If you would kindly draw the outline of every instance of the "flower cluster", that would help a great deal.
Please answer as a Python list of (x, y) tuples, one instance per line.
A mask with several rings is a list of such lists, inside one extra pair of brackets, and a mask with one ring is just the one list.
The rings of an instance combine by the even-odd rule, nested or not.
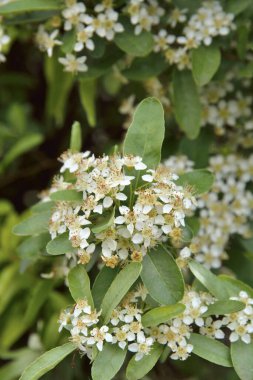
[(230, 72), (226, 76), (223, 81), (216, 82), (214, 81), (207, 85), (201, 90), (200, 97), (203, 109), (202, 116), (202, 126), (212, 125), (217, 136), (222, 136), (226, 133), (231, 141), (230, 135), (235, 134), (234, 139), (236, 145), (243, 145), (246, 147), (251, 146), (253, 138), (252, 129), (253, 131), (252, 114), (252, 107), (253, 99), (249, 90), (250, 84), (249, 80), (240, 81), (240, 84), (239, 88), (235, 80), (235, 74)]
[[(234, 28), (233, 15), (224, 13), (221, 4), (217, 1), (205, 1), (195, 14), (190, 15), (187, 9), (180, 9), (165, 2), (159, 2), (155, 0), (130, 0), (127, 5), (120, 8), (114, 5), (112, 0), (104, 0), (89, 9), (83, 2), (76, 0), (65, 0), (66, 7), (62, 12), (61, 17), (55, 16), (44, 25), (40, 25), (36, 37), (37, 44), (42, 51), (46, 51), (52, 57), (53, 49), (56, 45), (68, 44), (66, 56), (58, 59), (64, 66), (66, 71), (74, 73), (88, 71), (88, 65), (86, 64), (88, 53), (96, 48), (97, 38), (101, 38), (111, 42), (117, 33), (121, 33), (125, 30), (124, 25), (118, 20), (121, 14), (125, 16), (134, 27), (134, 32), (137, 36), (144, 31), (152, 32), (154, 42), (154, 53), (161, 52), (170, 64), (176, 64), (180, 70), (190, 66), (190, 51), (203, 44), (208, 45), (212, 44), (212, 39), (218, 36), (226, 36)], [(63, 24), (64, 34), (60, 36), (60, 31)], [(177, 26), (177, 33), (174, 32)]]
[(98, 312), (91, 307), (86, 300), (79, 300), (74, 307), (68, 309), (62, 313), (59, 320), (60, 325), (59, 332), (64, 328), (70, 331), (71, 339), (77, 346), (80, 351), (91, 357), (92, 353), (92, 347), (96, 346), (99, 351), (102, 351), (104, 343), (117, 344), (122, 350), (126, 349), (131, 352), (136, 353), (135, 360), (141, 360), (143, 356), (149, 354), (153, 344), (156, 342), (162, 345), (169, 347), (171, 351), (170, 355), (171, 359), (178, 360), (186, 360), (195, 347), (189, 342), (192, 332), (198, 330), (201, 335), (205, 335), (214, 339), (224, 339), (227, 331), (231, 331), (228, 336), (230, 341), (233, 342), (240, 339), (247, 344), (251, 342), (251, 335), (253, 331), (253, 299), (249, 298), (246, 292), (241, 291), (238, 297), (231, 297), (231, 299), (240, 301), (246, 304), (244, 309), (238, 312), (229, 314), (225, 314), (222, 318), (218, 319), (214, 316), (205, 316), (209, 306), (215, 302), (216, 298), (205, 292), (198, 292), (189, 287), (186, 289), (184, 297), (181, 302), (185, 308), (182, 313), (170, 319), (166, 322), (152, 327), (144, 327), (142, 323), (142, 316), (150, 307), (146, 302), (147, 290), (141, 284), (136, 291), (128, 293), (119, 306), (114, 309), (109, 322), (105, 325), (99, 324), (100, 320), (101, 311)]
[[(253, 204), (253, 194), (246, 188), (252, 178), (253, 168), (253, 155), (246, 159), (236, 155), (229, 155), (227, 156), (217, 155), (210, 158), (209, 165), (209, 169), (215, 174), (215, 181), (211, 190), (207, 193), (197, 198), (197, 206), (199, 214), (199, 219), (200, 227), (197, 233), (193, 238), (189, 247), (189, 251), (181, 250), (180, 254), (181, 258), (189, 259), (190, 255), (188, 251), (192, 252), (197, 260), (210, 268), (219, 268), (223, 260), (227, 258), (226, 248), (231, 235), (236, 233), (246, 238), (251, 236), (249, 222), (252, 217), (251, 212)], [(173, 157), (164, 163), (170, 168), (184, 169), (186, 171), (192, 168), (193, 163), (184, 157), (182, 159)]]
[(175, 180), (179, 177), (164, 166), (160, 166), (155, 170), (148, 169), (139, 156), (104, 156), (100, 158), (96, 158), (88, 152), (82, 153), (72, 153), (68, 151), (61, 156), (62, 165), (61, 173), (68, 171), (72, 177), (68, 182), (63, 176), (56, 177), (49, 194), (59, 190), (72, 190), (80, 196), (80, 200), (68, 201), (64, 200), (56, 202), (51, 218), (49, 228), (52, 239), (59, 235), (66, 233), (76, 251), (80, 263), (84, 264), (88, 263), (97, 245), (101, 247), (102, 259), (107, 266), (114, 267), (121, 261), (129, 260), (140, 261), (147, 252), (171, 237), (180, 235), (181, 228), (185, 225), (185, 215), (193, 209), (195, 200), (190, 191), (186, 188), (176, 185)]

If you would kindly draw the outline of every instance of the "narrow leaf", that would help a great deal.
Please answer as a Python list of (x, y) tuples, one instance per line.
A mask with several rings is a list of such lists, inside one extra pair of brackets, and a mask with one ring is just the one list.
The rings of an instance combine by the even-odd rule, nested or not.
[(48, 10), (53, 10), (60, 9), (61, 7), (61, 1), (59, 0), (16, 0), (1, 6), (0, 9), (0, 14), (7, 15), (12, 13), (27, 12), (35, 11)]
[(195, 139), (198, 135), (200, 130), (201, 114), (201, 106), (198, 92), (190, 71), (175, 71), (173, 77), (174, 108), (175, 116), (178, 123), (180, 127), (186, 134), (189, 139)]
[(150, 351), (149, 355), (145, 355), (140, 361), (136, 361), (135, 356), (131, 358), (127, 367), (126, 372), (126, 376), (128, 380), (135, 380), (142, 379), (155, 365), (159, 359), (163, 351), (163, 346), (157, 343), (155, 343), (152, 347), (151, 351)]
[(112, 225), (114, 221), (115, 212), (115, 208), (113, 208), (112, 212), (108, 214), (108, 216), (101, 222), (96, 225), (91, 229), (93, 233), (97, 234), (102, 232), (112, 226)]
[(77, 122), (74, 122), (71, 129), (71, 133), (70, 148), (72, 152), (79, 152), (81, 151), (82, 143), (82, 136), (81, 127), (80, 123), (76, 121)]
[(73, 299), (77, 302), (79, 300), (87, 299), (88, 303), (93, 307), (94, 307), (93, 300), (90, 288), (90, 280), (88, 275), (86, 271), (82, 265), (78, 265), (73, 268), (69, 271), (68, 277), (69, 289)]
[(59, 363), (67, 356), (77, 348), (73, 343), (68, 343), (63, 345), (46, 352), (27, 367), (20, 378), (20, 380), (36, 380), (43, 376), (46, 373), (55, 367)]
[(79, 91), (81, 103), (86, 114), (88, 122), (91, 127), (95, 127), (96, 123), (96, 93), (97, 83), (95, 79), (89, 79), (91, 80), (84, 79), (79, 81)]
[(140, 274), (142, 267), (140, 263), (136, 263), (132, 262), (125, 267), (116, 277), (113, 281), (111, 285), (105, 295), (101, 305), (102, 312), (102, 316), (105, 324), (109, 321), (111, 314), (113, 310), (120, 302), (130, 288), (133, 284), (138, 278)]
[(155, 326), (160, 325), (158, 324), (164, 323), (175, 317), (183, 312), (185, 308), (185, 305), (178, 303), (178, 304), (166, 306), (155, 308), (149, 311), (142, 316), (142, 323), (144, 327)]
[(226, 367), (231, 367), (233, 366), (231, 361), (229, 348), (227, 346), (220, 342), (206, 336), (200, 335), (201, 334), (192, 333), (188, 342), (193, 345), (193, 353), (200, 357), (209, 361), (216, 364)]
[(240, 291), (244, 291), (247, 292), (250, 297), (253, 298), (253, 288), (241, 281), (229, 276), (225, 275), (221, 275), (218, 277), (222, 282), (222, 284), (226, 290), (229, 296), (238, 296), (238, 295)]
[(141, 277), (143, 282), (150, 294), (152, 298), (158, 302), (163, 305), (175, 304), (182, 299), (184, 292), (184, 283), (183, 278), (181, 272), (172, 256), (161, 246), (156, 249), (154, 249), (148, 254), (144, 257), (143, 264), (143, 269), (141, 273)]
[(217, 301), (209, 306), (207, 311), (203, 314), (203, 317), (206, 317), (212, 315), (221, 315), (233, 313), (243, 310), (245, 308), (245, 304), (242, 302), (241, 302), (234, 300), (226, 300), (228, 301), (222, 300), (224, 301)]
[(157, 98), (147, 98), (140, 103), (136, 109), (133, 118), (133, 120), (127, 132), (124, 143), (124, 154), (127, 154), (139, 156), (143, 158), (143, 162), (150, 168), (154, 168), (159, 164), (161, 157), (161, 149), (164, 137), (165, 130), (164, 119), (164, 112), (161, 104)]

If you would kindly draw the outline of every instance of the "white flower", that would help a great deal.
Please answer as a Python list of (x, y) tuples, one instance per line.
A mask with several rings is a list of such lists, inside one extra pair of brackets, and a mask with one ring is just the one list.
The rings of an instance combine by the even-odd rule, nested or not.
[(93, 31), (91, 27), (90, 26), (84, 27), (83, 25), (79, 25), (77, 31), (77, 42), (75, 43), (74, 50), (77, 52), (79, 52), (85, 48), (83, 47), (85, 47), (90, 50), (94, 50), (95, 46), (93, 40), (91, 39), (93, 35)]
[(49, 57), (52, 57), (53, 51), (54, 46), (58, 45), (62, 45), (62, 42), (58, 40), (56, 40), (56, 38), (59, 32), (59, 30), (55, 30), (49, 34), (49, 33), (46, 32), (44, 26), (42, 25), (40, 25), (38, 31), (36, 35), (36, 41), (39, 47), (42, 51), (46, 51)]
[(84, 72), (88, 70), (88, 66), (84, 63), (87, 59), (87, 57), (85, 56), (77, 57), (72, 54), (67, 54), (65, 58), (59, 58), (59, 62), (65, 66), (65, 71), (73, 73), (82, 72)]
[(144, 355), (148, 355), (151, 349), (151, 347), (153, 343), (153, 338), (150, 337), (146, 338), (143, 332), (140, 332), (137, 336), (137, 343), (133, 343), (129, 345), (128, 346), (128, 350), (132, 352), (136, 352), (135, 360), (138, 361), (142, 359)]

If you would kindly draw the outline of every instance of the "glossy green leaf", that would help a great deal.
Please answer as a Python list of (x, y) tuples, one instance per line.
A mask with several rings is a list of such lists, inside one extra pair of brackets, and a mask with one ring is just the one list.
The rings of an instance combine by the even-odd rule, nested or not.
[(238, 341), (231, 344), (231, 356), (233, 365), (236, 372), (240, 378), (242, 380), (252, 380), (253, 378), (253, 344), (252, 340), (251, 343), (247, 344), (240, 340), (238, 340)]
[(5, 15), (22, 12), (40, 11), (43, 10), (54, 10), (61, 9), (62, 2), (59, 0), (16, 0), (1, 6), (0, 9), (0, 14)]
[(67, 343), (63, 345), (46, 352), (33, 362), (25, 369), (20, 378), (20, 380), (37, 380), (52, 369), (59, 363), (67, 356), (77, 348), (73, 343)]
[(114, 345), (105, 343), (102, 351), (98, 353), (97, 357), (93, 363), (91, 371), (92, 375), (92, 380), (111, 380), (117, 373), (120, 369), (124, 362), (127, 350), (122, 350), (118, 345)]
[(179, 71), (175, 70), (173, 77), (173, 89), (174, 111), (176, 119), (180, 127), (186, 134), (189, 139), (195, 139), (198, 135), (200, 131), (201, 113), (201, 105), (197, 88), (190, 71)]
[(193, 350), (192, 352), (198, 356), (211, 362), (225, 367), (233, 367), (231, 360), (229, 347), (222, 343), (209, 337), (194, 333), (191, 333), (190, 340), (189, 338), (189, 343), (193, 345)]
[(95, 79), (84, 79), (79, 81), (79, 91), (81, 103), (86, 114), (88, 122), (91, 127), (95, 127), (96, 123), (96, 95), (97, 83)]
[(185, 305), (178, 303), (179, 304), (164, 306), (152, 309), (144, 314), (142, 317), (142, 323), (144, 327), (155, 326), (159, 325), (159, 324), (167, 322), (172, 318), (182, 313), (185, 309)]
[(104, 297), (101, 306), (102, 311), (102, 315), (105, 325), (109, 321), (111, 314), (114, 308), (119, 304), (122, 299), (126, 294), (130, 288), (138, 278), (142, 268), (142, 264), (133, 262), (128, 264), (124, 269), (120, 271), (111, 284)]
[(50, 196), (50, 198), (54, 201), (66, 201), (75, 202), (79, 202), (83, 200), (83, 196), (82, 192), (78, 192), (75, 190), (58, 190), (60, 191), (53, 192)]
[(210, 271), (201, 264), (195, 261), (191, 260), (189, 263), (189, 267), (194, 276), (199, 280), (201, 284), (211, 292), (216, 298), (221, 299), (228, 299), (229, 297), (228, 293), (222, 281)]
[(214, 180), (214, 175), (210, 172), (208, 170), (202, 169), (199, 169), (180, 175), (178, 180), (175, 182), (179, 185), (184, 186), (190, 186), (193, 190), (195, 194), (201, 194), (206, 192), (210, 190), (213, 184)]
[(244, 291), (247, 292), (250, 297), (253, 298), (253, 288), (241, 281), (234, 278), (230, 276), (225, 275), (221, 275), (218, 277), (221, 282), (223, 286), (226, 290), (229, 296), (238, 296), (240, 291)]
[(76, 122), (73, 123), (71, 130), (70, 148), (72, 152), (79, 152), (81, 151), (82, 143), (82, 134), (81, 127), (80, 123), (76, 121)]
[(93, 307), (93, 300), (90, 288), (90, 280), (88, 275), (86, 271), (82, 265), (78, 265), (73, 268), (69, 271), (68, 277), (69, 289), (73, 299), (77, 302), (79, 300), (87, 299), (88, 303)]
[(122, 73), (127, 79), (135, 81), (143, 81), (148, 79), (159, 75), (166, 70), (169, 66), (168, 62), (166, 62), (163, 56), (156, 53), (153, 53), (143, 58), (137, 58), (132, 62), (131, 66), (122, 72)]
[(91, 229), (93, 233), (98, 234), (104, 231), (112, 226), (114, 222), (115, 214), (115, 208), (113, 208), (113, 209), (102, 221), (98, 223), (93, 227)]
[(147, 98), (140, 103), (136, 109), (133, 118), (133, 120), (128, 130), (125, 138), (123, 150), (125, 155), (130, 154), (142, 157), (145, 164), (150, 168), (154, 168), (159, 164), (161, 157), (161, 149), (164, 137), (165, 130), (164, 119), (164, 112), (161, 104), (157, 98)]
[(233, 313), (243, 310), (245, 307), (245, 303), (234, 300), (223, 300), (221, 301), (217, 301), (214, 303), (208, 306), (208, 310), (201, 316), (206, 317), (212, 315), (221, 315)]
[(161, 246), (157, 248), (150, 251), (150, 253), (145, 256), (143, 262), (143, 269), (141, 273), (141, 277), (151, 297), (158, 302), (163, 305), (167, 305), (174, 304), (181, 300), (183, 296), (184, 292), (184, 283), (183, 278), (181, 272), (176, 263), (173, 257)]
[(116, 34), (114, 41), (117, 46), (123, 51), (128, 54), (133, 56), (140, 57), (148, 55), (152, 51), (154, 44), (154, 40), (152, 35), (150, 32), (144, 31), (137, 36), (134, 32), (134, 27), (129, 23), (124, 23), (124, 32)]
[(40, 234), (48, 231), (49, 222), (51, 214), (51, 212), (50, 211), (46, 211), (41, 213), (33, 215), (27, 219), (18, 224), (13, 228), (13, 232), (14, 234), (23, 236), (30, 235)]
[(221, 54), (219, 48), (212, 46), (201, 46), (196, 49), (192, 49), (192, 68), (193, 76), (195, 81), (198, 86), (202, 86), (208, 83), (212, 79), (214, 75), (217, 71), (220, 65), (221, 59)]
[(157, 343), (154, 343), (149, 354), (150, 355), (144, 355), (144, 356), (141, 360), (137, 361), (135, 360), (135, 356), (131, 358), (131, 359), (128, 364), (126, 371), (126, 376), (128, 380), (135, 380), (142, 379), (155, 365), (159, 359), (163, 351), (163, 346)]
[(92, 288), (92, 294), (94, 302), (95, 308), (99, 310), (100, 309), (101, 303), (106, 293), (119, 271), (119, 267), (113, 268), (112, 268), (104, 266), (99, 272), (96, 278)]
[(51, 255), (61, 255), (66, 253), (73, 252), (76, 250), (74, 249), (76, 248), (72, 247), (71, 241), (69, 240), (68, 233), (65, 233), (58, 236), (54, 239), (49, 242), (46, 247), (47, 253)]

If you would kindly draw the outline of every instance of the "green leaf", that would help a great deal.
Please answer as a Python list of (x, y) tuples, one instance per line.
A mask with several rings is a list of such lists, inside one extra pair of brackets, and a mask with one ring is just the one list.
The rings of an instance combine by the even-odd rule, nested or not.
[(130, 55), (138, 57), (142, 57), (148, 55), (152, 51), (154, 44), (154, 40), (152, 35), (150, 32), (144, 31), (137, 36), (134, 32), (134, 27), (129, 23), (124, 22), (124, 32), (116, 34), (114, 41), (115, 43), (121, 50)]
[(189, 139), (195, 139), (198, 135), (200, 131), (201, 113), (201, 105), (196, 85), (193, 79), (190, 71), (179, 71), (175, 70), (173, 77), (173, 83), (174, 105), (174, 110), (176, 119), (180, 127), (186, 134)]
[[(194, 168), (198, 169), (207, 167), (209, 163), (209, 159), (210, 149), (214, 139), (213, 132), (206, 128), (203, 128), (200, 132), (199, 136), (195, 140), (190, 140), (185, 137), (181, 139), (180, 146), (180, 151), (187, 156), (190, 160), (194, 161)], [(205, 146), (205, 149), (202, 147)]]
[(161, 157), (161, 149), (164, 137), (165, 128), (164, 121), (164, 112), (161, 104), (157, 98), (147, 98), (138, 105), (135, 111), (132, 122), (128, 130), (125, 138), (123, 150), (126, 155), (128, 154), (142, 157), (144, 163), (150, 168), (154, 168), (159, 164)]
[(125, 267), (115, 278), (111, 284), (104, 297), (101, 306), (102, 314), (101, 314), (104, 319), (104, 324), (108, 323), (112, 312), (126, 294), (130, 288), (138, 278), (140, 274), (142, 267), (140, 263), (132, 262)]
[(20, 349), (18, 354), (16, 358), (10, 362), (6, 364), (1, 366), (0, 373), (0, 378), (4, 380), (12, 380), (17, 379), (28, 365), (37, 358), (39, 354), (38, 351), (31, 350), (31, 349), (26, 348), (24, 349)]
[(69, 239), (68, 233), (65, 233), (58, 236), (54, 239), (49, 242), (46, 247), (47, 253), (51, 255), (60, 255), (71, 252), (75, 252), (75, 248), (73, 247), (72, 246), (71, 242)]
[(61, 4), (63, 3), (59, 0), (15, 0), (17, 1), (12, 1), (11, 3), (3, 5), (0, 8), (0, 14), (5, 15), (12, 14), (10, 13), (29, 12), (33, 11), (50, 10), (54, 10), (61, 9)]
[(242, 302), (234, 300), (223, 300), (221, 301), (217, 301), (214, 303), (208, 306), (208, 310), (201, 316), (206, 317), (212, 315), (221, 315), (233, 313), (243, 310), (245, 308), (245, 304)]
[(50, 235), (46, 233), (47, 234), (42, 234), (37, 236), (33, 236), (23, 241), (19, 247), (18, 248), (18, 252), (21, 258), (37, 258), (41, 250), (45, 248), (47, 243), (50, 239)]
[(95, 308), (99, 310), (101, 305), (101, 303), (106, 293), (119, 271), (118, 267), (112, 269), (112, 268), (104, 266), (99, 272), (96, 278), (92, 288), (92, 294), (94, 302)]
[(199, 280), (201, 284), (205, 286), (216, 298), (221, 299), (225, 299), (229, 298), (228, 292), (227, 291), (222, 281), (210, 271), (201, 264), (195, 261), (191, 260), (189, 263), (189, 267), (194, 276)]
[(79, 152), (81, 151), (82, 143), (82, 135), (81, 126), (79, 122), (75, 121), (72, 126), (71, 130), (70, 149), (73, 152)]
[(19, 380), (36, 380), (43, 376), (46, 373), (55, 367), (59, 363), (67, 356), (77, 348), (73, 343), (68, 343), (63, 345), (46, 352), (28, 366), (24, 371)]
[(221, 280), (222, 285), (226, 290), (229, 296), (238, 296), (240, 291), (244, 291), (247, 292), (250, 297), (253, 298), (253, 288), (241, 281), (229, 276), (225, 275), (221, 275), (218, 277), (220, 281)]
[(231, 344), (231, 352), (232, 362), (235, 370), (241, 380), (252, 380), (253, 378), (253, 341), (249, 344), (244, 343), (240, 340), (238, 340), (238, 341)]
[(155, 300), (161, 304), (165, 305), (174, 304), (181, 300), (183, 296), (184, 292), (184, 283), (183, 278), (181, 272), (176, 263), (173, 257), (163, 247), (159, 246), (157, 249), (153, 249), (150, 253), (145, 256), (143, 262), (143, 269), (141, 273), (141, 277), (145, 286), (149, 292), (151, 297)]
[(53, 201), (49, 201), (43, 202), (45, 201), (41, 201), (35, 204), (31, 207), (31, 211), (34, 213), (38, 213), (46, 211), (51, 211), (55, 204)]
[(106, 343), (103, 348), (102, 352), (99, 352), (92, 366), (91, 372), (92, 374), (92, 380), (111, 380), (117, 373), (120, 369), (124, 362), (127, 350), (122, 350), (118, 345), (114, 345)]
[(31, 295), (26, 312), (24, 316), (24, 323), (29, 326), (34, 322), (41, 308), (46, 301), (53, 287), (53, 281), (47, 280), (40, 280), (36, 285), (32, 291)]
[(201, 194), (206, 192), (210, 190), (213, 184), (214, 180), (214, 175), (210, 172), (208, 170), (202, 169), (198, 169), (191, 172), (185, 173), (179, 176), (179, 179), (175, 182), (179, 185), (184, 186), (189, 186), (193, 188), (195, 194)]
[(88, 302), (90, 306), (94, 307), (93, 300), (90, 288), (90, 280), (88, 275), (86, 271), (82, 265), (78, 265), (73, 268), (69, 271), (68, 277), (69, 289), (72, 297), (76, 302), (79, 300), (87, 299)]
[(156, 77), (166, 70), (170, 66), (165, 60), (163, 56), (156, 53), (153, 53), (144, 58), (136, 58), (132, 63), (130, 67), (122, 72), (122, 73), (127, 79), (135, 81), (143, 81), (148, 79), (152, 77)]
[(142, 316), (142, 323), (144, 327), (155, 326), (166, 322), (172, 318), (182, 313), (185, 309), (185, 305), (178, 303), (179, 304), (164, 306), (152, 309), (146, 313)]
[(46, 57), (45, 62), (45, 75), (47, 82), (46, 112), (47, 118), (53, 118), (58, 126), (61, 126), (64, 120), (67, 107), (67, 101), (72, 87), (74, 82), (74, 76), (69, 73), (65, 72), (63, 67), (58, 61), (59, 55), (56, 51), (52, 57)]
[(212, 79), (214, 75), (217, 71), (220, 65), (221, 59), (221, 54), (219, 48), (212, 45), (210, 46), (201, 46), (196, 49), (192, 49), (192, 68), (193, 76), (195, 81), (198, 86), (202, 86), (208, 83)]
[(78, 192), (75, 190), (58, 190), (60, 191), (53, 192), (50, 196), (50, 198), (54, 201), (66, 201), (75, 202), (79, 202), (83, 200), (83, 196), (82, 192)]
[(97, 83), (95, 79), (83, 79), (79, 81), (79, 92), (81, 103), (86, 114), (88, 122), (91, 127), (95, 127), (96, 123), (96, 95)]
[(29, 151), (40, 144), (43, 140), (43, 136), (41, 134), (36, 133), (32, 134), (31, 134), (19, 139), (10, 149), (5, 155), (2, 160), (0, 166), (0, 171), (4, 170), (7, 166), (11, 164), (16, 158)]
[(98, 234), (104, 231), (112, 226), (114, 222), (115, 214), (115, 206), (110, 213), (99, 223), (93, 227), (92, 226), (91, 230), (94, 234)]
[(224, 344), (209, 337), (194, 333), (192, 333), (190, 337), (189, 342), (194, 347), (192, 352), (198, 356), (211, 362), (225, 367), (231, 367), (233, 366), (231, 361), (229, 348)]
[(137, 361), (135, 360), (135, 356), (131, 358), (127, 367), (126, 372), (126, 376), (128, 380), (135, 380), (142, 379), (155, 365), (159, 359), (163, 351), (163, 346), (157, 343), (154, 343), (149, 354), (150, 355), (145, 355), (141, 360)]
[(38, 214), (33, 215), (27, 219), (18, 224), (13, 228), (13, 232), (14, 234), (23, 236), (30, 235), (40, 234), (48, 231), (49, 222), (51, 214), (51, 212), (50, 211), (46, 211)]
[(225, 12), (233, 13), (236, 15), (237, 15), (245, 10), (250, 6), (252, 6), (252, 1), (250, 0), (239, 0), (241, 1), (235, 0), (227, 0), (225, 10), (227, 11)]

